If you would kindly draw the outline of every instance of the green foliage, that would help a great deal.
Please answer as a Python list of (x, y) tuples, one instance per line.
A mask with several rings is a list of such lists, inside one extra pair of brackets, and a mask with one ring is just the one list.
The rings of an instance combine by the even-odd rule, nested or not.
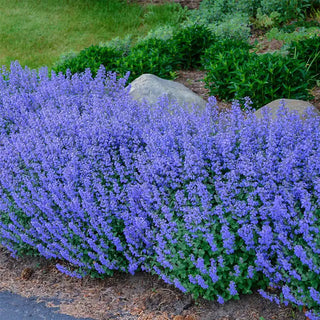
[(293, 21), (289, 24), (282, 26), (281, 30), (284, 32), (288, 33), (296, 31), (300, 31), (301, 28), (307, 29), (315, 27), (316, 28), (320, 28), (320, 22), (316, 20), (303, 20), (299, 21)]
[(259, 0), (203, 0), (200, 4), (199, 10), (196, 10), (191, 13), (189, 18), (193, 21), (201, 20), (207, 24), (215, 23), (220, 22), (224, 22), (226, 19), (231, 17), (235, 14), (240, 14), (243, 16), (254, 16), (259, 4)]
[(129, 81), (131, 81), (138, 77), (144, 73), (150, 73), (158, 76), (163, 78), (170, 79), (173, 77), (173, 72), (177, 63), (176, 58), (173, 54), (172, 50), (168, 42), (160, 39), (149, 39), (139, 43), (131, 49), (130, 53), (126, 56), (118, 60), (116, 69), (121, 75), (125, 75), (130, 70), (130, 74)]
[(215, 40), (208, 28), (202, 25), (194, 24), (190, 26), (182, 29), (173, 35), (172, 39), (170, 40), (170, 44), (173, 53), (173, 57), (177, 57), (179, 66), (184, 69), (188, 69), (192, 67), (199, 67), (201, 64), (200, 59), (203, 54), (204, 50), (210, 47), (210, 46)]
[(59, 72), (66, 73), (67, 69), (70, 69), (71, 73), (73, 74), (77, 72), (84, 72), (88, 67), (95, 76), (101, 64), (105, 66), (107, 70), (115, 70), (117, 65), (117, 61), (123, 54), (122, 52), (112, 48), (106, 47), (95, 46), (91, 46), (83, 50), (76, 56), (67, 57), (62, 63), (59, 63), (54, 66), (53, 70), (58, 73)]
[(215, 1), (211, 0), (205, 0), (201, 2), (199, 10), (193, 10), (188, 17), (186, 24), (190, 24), (197, 23), (206, 25), (217, 38), (224, 39), (230, 38), (239, 39), (246, 39), (250, 36), (249, 17), (254, 11), (256, 0), (246, 1), (242, 0), (238, 1), (230, 0), (226, 1), (220, 0)]
[(273, 11), (270, 15), (264, 14), (262, 12), (261, 8), (258, 8), (256, 18), (254, 21), (254, 26), (259, 29), (268, 29), (279, 24), (279, 20), (281, 15), (279, 12)]
[(87, 68), (90, 68), (94, 76), (102, 63), (108, 71), (115, 71), (123, 77), (130, 70), (129, 82), (133, 80), (144, 73), (151, 73), (163, 78), (172, 79), (176, 70), (181, 69), (187, 69), (201, 66), (201, 57), (204, 51), (214, 42), (214, 38), (207, 27), (195, 24), (175, 32), (171, 38), (164, 40), (160, 38), (148, 38), (141, 40), (135, 45), (129, 48), (126, 42), (121, 42), (107, 43), (104, 47), (96, 46), (92, 46), (82, 51), (77, 55), (68, 56), (56, 64), (53, 69), (56, 72), (61, 72), (66, 73), (67, 69), (70, 69), (71, 73), (82, 72)]
[(306, 28), (302, 27), (292, 32), (285, 32), (283, 28), (279, 29), (277, 28), (273, 28), (268, 32), (266, 33), (266, 37), (270, 40), (274, 39), (282, 41), (286, 44), (290, 44), (293, 41), (299, 41), (304, 39), (309, 38), (320, 33), (320, 26), (318, 27), (314, 27)]
[(114, 51), (118, 51), (122, 52), (123, 55), (127, 55), (129, 52), (133, 43), (133, 38), (131, 35), (127, 35), (127, 36), (123, 38), (117, 37), (111, 40), (104, 43), (101, 43), (100, 46), (105, 47), (106, 47), (116, 50)]
[(318, 0), (261, 0), (260, 5), (261, 13), (270, 16), (275, 14), (273, 13), (278, 13), (278, 23), (284, 23), (291, 20), (297, 19), (300, 20), (305, 18), (306, 12), (311, 10), (315, 6), (320, 3)]
[(289, 53), (290, 57), (304, 64), (309, 73), (312, 78), (313, 82), (320, 79), (320, 36), (319, 34), (309, 38), (300, 41), (296, 41), (292, 42), (289, 49)]
[(270, 54), (270, 53), (259, 55), (251, 52), (246, 48), (234, 48), (229, 51), (219, 50), (219, 46), (217, 43), (206, 51), (203, 61), (207, 74), (205, 81), (211, 95), (216, 95), (227, 100), (240, 99), (247, 96), (251, 98), (255, 107), (258, 108), (273, 100), (281, 98), (309, 99), (308, 87), (310, 78), (304, 63), (299, 60), (277, 54)]
[(167, 40), (171, 38), (172, 38), (173, 34), (176, 29), (175, 27), (168, 25), (165, 25), (161, 26), (151, 30), (146, 36), (139, 40), (138, 41), (138, 42), (154, 38), (163, 40)]
[(250, 34), (249, 20), (247, 16), (243, 16), (242, 14), (234, 14), (226, 19), (226, 20), (218, 24), (213, 24), (209, 26), (210, 29), (215, 36), (219, 39), (230, 39), (241, 40), (245, 41), (249, 38)]

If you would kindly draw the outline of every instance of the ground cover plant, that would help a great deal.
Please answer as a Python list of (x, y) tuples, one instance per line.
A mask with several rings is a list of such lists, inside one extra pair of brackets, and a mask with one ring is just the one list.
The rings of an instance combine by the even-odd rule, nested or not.
[[(1, 74), (0, 189), (0, 242), (15, 255), (30, 253), (67, 261), (69, 265), (56, 264), (58, 269), (71, 276), (81, 277), (87, 275), (102, 277), (116, 270), (134, 273), (140, 269), (157, 274), (165, 281), (186, 292), (222, 303), (258, 288), (263, 296), (278, 303), (282, 302), (307, 307), (307, 316), (311, 319), (320, 319), (318, 274), (320, 269), (318, 236), (319, 232), (320, 138), (319, 131), (320, 119), (311, 113), (305, 121), (281, 107), (275, 120), (266, 112), (259, 121), (250, 110), (250, 102), (246, 100), (245, 113), (236, 102), (231, 111), (219, 112), (214, 98), (210, 99), (207, 108), (201, 113), (195, 108), (191, 113), (179, 105), (172, 105), (164, 98), (152, 106), (135, 102), (128, 93), (124, 79), (117, 80), (115, 73), (106, 75), (104, 67), (100, 69), (94, 79), (89, 72), (66, 77), (62, 74), (49, 76), (46, 69), (37, 72), (12, 64), (10, 72), (3, 70)], [(280, 290), (280, 296), (269, 292), (266, 287), (273, 287)]]

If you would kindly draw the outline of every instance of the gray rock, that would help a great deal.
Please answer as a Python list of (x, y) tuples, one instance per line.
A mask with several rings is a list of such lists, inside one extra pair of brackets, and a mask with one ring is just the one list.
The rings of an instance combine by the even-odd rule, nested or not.
[(311, 104), (308, 102), (302, 100), (286, 99), (279, 99), (273, 101), (254, 112), (257, 118), (262, 118), (262, 111), (267, 108), (269, 108), (272, 114), (272, 116), (273, 120), (276, 116), (277, 111), (281, 104), (283, 100), (285, 104), (285, 106), (289, 111), (295, 111), (302, 117), (307, 109), (310, 108), (315, 114), (319, 116), (320, 114), (319, 110)]
[(151, 74), (143, 74), (132, 82), (130, 92), (131, 96), (136, 100), (141, 102), (145, 99), (151, 104), (157, 103), (159, 97), (166, 95), (171, 102), (176, 101), (180, 105), (185, 105), (189, 106), (196, 105), (200, 110), (204, 109), (206, 105), (206, 101), (192, 91), (181, 84), (170, 80), (163, 79)]

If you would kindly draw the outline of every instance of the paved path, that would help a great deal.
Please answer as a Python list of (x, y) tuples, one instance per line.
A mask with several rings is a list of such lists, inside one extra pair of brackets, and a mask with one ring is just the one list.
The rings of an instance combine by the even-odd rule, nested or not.
[(7, 292), (0, 292), (0, 320), (93, 320), (86, 318), (77, 318), (70, 316), (57, 313), (57, 308), (47, 308), (44, 303), (37, 303), (35, 298), (25, 298), (18, 295)]

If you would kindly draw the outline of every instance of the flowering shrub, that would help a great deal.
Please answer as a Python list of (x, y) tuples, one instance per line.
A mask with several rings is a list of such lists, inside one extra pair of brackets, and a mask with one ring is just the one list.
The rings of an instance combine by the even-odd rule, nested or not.
[[(222, 302), (257, 289), (265, 297), (276, 302), (291, 303), (300, 307), (307, 306), (309, 319), (320, 319), (319, 247), (320, 167), (320, 118), (313, 116), (304, 121), (281, 107), (276, 121), (267, 112), (262, 119), (257, 119), (251, 111), (243, 112), (236, 102), (231, 111), (219, 113), (213, 97), (205, 110), (189, 112), (185, 108), (171, 104), (164, 98), (154, 105), (140, 104), (132, 100), (125, 85), (125, 79), (117, 80), (114, 74), (105, 75), (104, 69), (100, 68), (94, 80), (89, 72), (67, 76), (52, 74), (50, 79), (45, 69), (37, 73), (14, 64), (10, 73), (3, 71), (0, 80), (0, 162), (0, 240), (14, 255), (37, 252), (48, 258), (56, 258), (69, 262), (69, 268), (57, 263), (58, 269), (72, 276), (82, 277), (87, 274), (94, 276), (110, 275), (114, 269), (133, 273), (139, 269), (155, 273), (184, 292)], [(268, 286), (279, 289), (280, 295), (268, 292)]]
[(122, 216), (126, 214), (125, 190), (134, 178), (131, 155), (142, 146), (133, 119), (137, 118), (135, 105), (129, 98), (124, 85), (125, 79), (115, 82), (115, 75), (107, 81), (103, 69), (100, 69), (96, 78), (92, 79), (90, 72), (80, 75), (76, 74), (71, 78), (53, 74), (50, 80), (45, 69), (38, 74), (23, 69), (18, 65), (13, 65), (10, 74), (1, 79), (2, 108), (1, 113), (1, 196), (0, 204), (2, 213), (0, 235), (3, 244), (15, 253), (31, 249), (20, 243), (35, 247), (44, 257), (64, 259), (79, 267), (76, 274), (73, 270), (73, 275), (83, 275), (88, 272), (107, 273), (114, 269), (126, 270), (137, 264), (130, 258), (124, 236), (125, 222)]

